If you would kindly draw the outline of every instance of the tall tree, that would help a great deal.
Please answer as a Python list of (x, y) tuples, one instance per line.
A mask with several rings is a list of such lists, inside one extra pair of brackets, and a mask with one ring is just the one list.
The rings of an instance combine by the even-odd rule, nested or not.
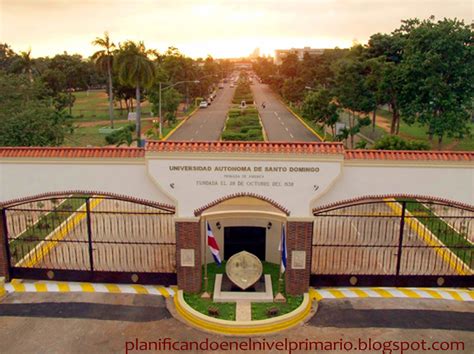
[(114, 128), (114, 110), (113, 106), (114, 100), (113, 96), (112, 75), (113, 57), (113, 53), (115, 49), (115, 45), (110, 39), (108, 32), (105, 32), (103, 38), (98, 37), (91, 43), (94, 45), (103, 48), (99, 50), (92, 55), (92, 59), (100, 70), (107, 73), (108, 88), (109, 104), (109, 113), (111, 128)]
[(353, 54), (342, 60), (338, 63), (335, 81), (335, 90), (337, 101), (340, 105), (348, 111), (349, 119), (349, 127), (345, 132), (345, 137), (349, 135), (351, 148), (354, 148), (354, 136), (359, 132), (361, 127), (370, 124), (370, 120), (368, 117), (364, 118), (359, 118), (359, 112), (366, 115), (373, 110), (374, 94), (369, 90), (366, 77), (367, 73), (367, 65), (361, 58), (361, 47), (354, 47), (351, 51), (353, 50)]
[[(374, 92), (379, 100), (378, 104), (385, 102), (389, 104), (392, 112), (392, 118), (390, 131), (391, 135), (399, 133), (400, 119), (400, 96), (404, 86), (401, 64), (403, 56), (405, 37), (396, 31), (391, 34), (382, 34), (378, 33), (371, 36), (368, 42), (366, 54), (369, 58), (378, 60), (371, 63), (377, 65), (371, 69), (379, 69), (371, 74), (380, 75), (378, 81), (378, 87)], [(382, 65), (382, 60), (385, 63)]]
[(425, 21), (413, 20), (405, 20), (400, 31), (407, 37), (402, 65), (405, 84), (401, 99), (402, 114), (406, 122), (412, 124), (416, 122), (428, 127), (428, 136), (431, 142), (434, 137), (438, 137), (438, 148), (441, 148), (444, 136), (461, 138), (469, 133), (468, 123), (470, 119), (469, 111), (472, 107), (472, 101), (474, 93), (474, 34), (470, 27), (462, 21), (446, 19), (435, 22), (433, 17)]
[(20, 52), (19, 59), (20, 72), (27, 75), (31, 83), (32, 81), (33, 83), (33, 71), (34, 63), (32, 58), (31, 57), (31, 47), (28, 51), (24, 51)]
[[(335, 136), (335, 126), (339, 119), (338, 106), (335, 104), (333, 96), (329, 90), (322, 88), (308, 93), (305, 98), (303, 104), (303, 111), (306, 116), (318, 123), (322, 123), (324, 127), (329, 127), (330, 127), (333, 136)], [(326, 129), (324, 128), (324, 133), (326, 136)]]
[(151, 51), (147, 51), (143, 42), (136, 43), (132, 41), (128, 41), (121, 45), (117, 54), (114, 63), (118, 73), (118, 78), (122, 83), (132, 85), (135, 87), (136, 95), (136, 125), (138, 146), (142, 148), (141, 129), (141, 90), (151, 87), (155, 78), (155, 67), (153, 62), (148, 56)]

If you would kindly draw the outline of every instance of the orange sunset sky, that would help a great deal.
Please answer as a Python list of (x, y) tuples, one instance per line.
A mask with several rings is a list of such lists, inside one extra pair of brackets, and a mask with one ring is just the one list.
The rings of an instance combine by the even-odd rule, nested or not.
[(92, 40), (107, 30), (115, 43), (128, 39), (145, 41), (147, 47), (163, 51), (169, 46), (176, 46), (184, 53), (193, 57), (203, 57), (209, 54), (218, 58), (246, 56), (258, 46), (263, 54), (274, 54), (274, 49), (309, 46), (317, 48), (348, 47), (355, 40), (364, 44), (370, 35), (377, 32), (390, 32), (400, 25), (401, 19), (416, 17), (426, 18), (432, 15), (439, 19), (445, 17), (464, 19), (469, 24), (472, 20), (473, 6), (471, 1), (449, 0), (399, 0), (395, 1), (377, 0), (223, 0), (208, 1), (186, 0), (0, 0), (0, 42), (6, 42), (16, 51), (32, 49), (32, 57), (49, 56), (66, 51), (70, 53), (78, 53), (88, 56), (96, 50), (91, 44)]

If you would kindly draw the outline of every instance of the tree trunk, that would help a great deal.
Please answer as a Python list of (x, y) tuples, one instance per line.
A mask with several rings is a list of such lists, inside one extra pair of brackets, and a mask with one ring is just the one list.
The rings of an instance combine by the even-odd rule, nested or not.
[(372, 132), (375, 132), (376, 122), (376, 113), (377, 107), (375, 107), (373, 111), (372, 124)]
[(114, 121), (113, 102), (113, 98), (112, 81), (112, 77), (110, 63), (110, 57), (108, 61), (107, 60), (108, 78), (109, 100), (109, 114), (111, 126), (112, 130), (114, 127)]
[(355, 148), (354, 147), (354, 133), (353, 135), (354, 119), (355, 118), (354, 115), (356, 115), (352, 112), (351, 111), (349, 120), (350, 134), (350, 139), (351, 149)]
[(443, 135), (439, 135), (441, 136), (438, 136), (438, 150), (442, 150), (442, 145)]
[(69, 100), (69, 115), (72, 115), (72, 98), (71, 89), (67, 90), (70, 92), (68, 92)]
[(137, 142), (138, 147), (142, 147), (141, 136), (141, 113), (140, 94), (140, 87), (138, 82), (137, 81), (136, 90), (136, 122), (137, 138), (138, 144)]

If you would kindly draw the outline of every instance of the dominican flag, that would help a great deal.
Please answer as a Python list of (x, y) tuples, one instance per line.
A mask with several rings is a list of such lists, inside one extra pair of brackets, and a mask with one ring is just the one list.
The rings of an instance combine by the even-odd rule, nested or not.
[(281, 273), (284, 273), (286, 269), (287, 263), (287, 254), (286, 239), (285, 228), (282, 224), (282, 231), (281, 238), (279, 246), (279, 250), (281, 254), (281, 267), (280, 269)]
[(206, 222), (207, 226), (207, 243), (210, 250), (216, 263), (221, 266), (221, 259), (219, 253), (219, 247), (213, 234), (210, 226), (208, 222)]

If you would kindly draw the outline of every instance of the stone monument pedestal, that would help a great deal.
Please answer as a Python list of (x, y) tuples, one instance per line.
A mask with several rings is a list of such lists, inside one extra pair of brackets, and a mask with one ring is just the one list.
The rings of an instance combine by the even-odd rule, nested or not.
[(263, 286), (258, 284), (249, 291), (245, 291), (241, 290), (237, 291), (224, 291), (223, 286), (223, 277), (226, 275), (220, 274), (216, 274), (213, 296), (213, 302), (236, 302), (242, 300), (253, 302), (273, 302), (272, 280), (270, 274), (265, 274), (263, 280), (264, 278)]

